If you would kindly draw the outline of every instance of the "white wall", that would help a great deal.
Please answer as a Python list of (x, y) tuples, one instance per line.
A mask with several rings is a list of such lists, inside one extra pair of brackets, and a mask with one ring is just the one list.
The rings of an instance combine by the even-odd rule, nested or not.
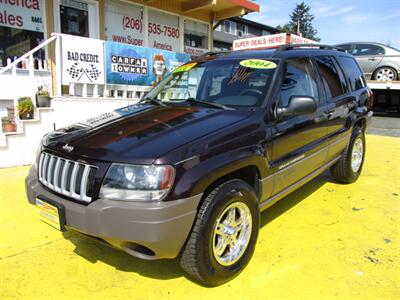
[(78, 122), (105, 112), (134, 103), (133, 101), (123, 100), (107, 100), (99, 99), (95, 100), (69, 99), (52, 99), (51, 109), (39, 109), (35, 118), (39, 120), (33, 120), (23, 121), (23, 133), (19, 133), (5, 136), (1, 135), (0, 140), (5, 138), (3, 146), (0, 145), (0, 167), (8, 167), (20, 165), (33, 164), (35, 161), (35, 156), (38, 145), (43, 135), (53, 130), (54, 126), (60, 128)]

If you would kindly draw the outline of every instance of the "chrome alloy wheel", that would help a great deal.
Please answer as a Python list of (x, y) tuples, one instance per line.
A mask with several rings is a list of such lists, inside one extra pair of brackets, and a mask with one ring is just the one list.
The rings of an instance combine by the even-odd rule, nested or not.
[(358, 172), (361, 166), (363, 159), (364, 151), (363, 146), (363, 142), (361, 138), (357, 138), (355, 141), (352, 149), (351, 166), (354, 173)]
[(396, 75), (394, 72), (394, 70), (389, 68), (383, 68), (379, 70), (376, 75), (376, 79), (379, 81), (390, 81), (394, 80), (394, 79)]
[(212, 247), (214, 257), (219, 264), (223, 266), (230, 266), (239, 260), (245, 252), (250, 240), (252, 229), (252, 218), (250, 210), (246, 204), (242, 202), (234, 202), (229, 205), (218, 217), (214, 225)]

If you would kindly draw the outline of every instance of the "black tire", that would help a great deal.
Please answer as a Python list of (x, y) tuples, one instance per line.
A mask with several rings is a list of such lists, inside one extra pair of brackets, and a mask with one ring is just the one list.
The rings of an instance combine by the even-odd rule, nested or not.
[[(192, 279), (208, 286), (216, 286), (224, 283), (234, 278), (243, 270), (250, 260), (253, 254), (258, 235), (260, 223), (260, 215), (257, 196), (253, 188), (242, 180), (234, 179), (221, 184), (209, 193), (201, 204), (199, 208), (197, 216), (191, 232), (180, 256), (180, 266)], [(230, 206), (238, 204), (241, 205), (245, 204), (248, 208), (250, 212), (252, 223), (251, 229), (247, 230), (251, 235), (243, 253), (233, 265), (224, 266), (218, 262), (213, 253), (213, 248), (215, 242), (213, 239), (216, 222), (223, 212)]]
[(393, 68), (389, 67), (381, 67), (377, 69), (376, 69), (373, 74), (372, 79), (375, 80), (379, 80), (377, 76), (380, 71), (384, 69), (388, 69), (392, 71), (394, 75), (394, 78), (391, 80), (394, 81), (398, 79), (398, 75), (397, 71)]
[[(362, 170), (363, 165), (365, 156), (365, 136), (363, 130), (357, 126), (353, 130), (350, 141), (343, 154), (339, 161), (336, 162), (330, 169), (331, 174), (336, 181), (343, 183), (352, 183), (356, 181), (360, 175)], [(359, 139), (362, 141), (362, 145), (363, 149), (361, 164), (358, 170), (354, 171), (352, 167), (352, 153), (355, 142)]]

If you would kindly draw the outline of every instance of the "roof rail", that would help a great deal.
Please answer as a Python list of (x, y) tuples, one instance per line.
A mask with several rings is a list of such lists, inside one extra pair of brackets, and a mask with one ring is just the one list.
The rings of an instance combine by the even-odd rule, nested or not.
[(315, 48), (329, 50), (335, 50), (343, 52), (345, 52), (347, 51), (341, 48), (329, 45), (319, 44), (292, 44), (290, 45), (283, 45), (278, 48), (277, 51), (284, 51), (293, 50), (297, 48), (304, 48), (302, 47), (310, 48), (308, 47)]
[(229, 53), (232, 51), (230, 50), (224, 50), (222, 51), (212, 51), (206, 52), (200, 55), (199, 57), (204, 57), (211, 56), (219, 54)]

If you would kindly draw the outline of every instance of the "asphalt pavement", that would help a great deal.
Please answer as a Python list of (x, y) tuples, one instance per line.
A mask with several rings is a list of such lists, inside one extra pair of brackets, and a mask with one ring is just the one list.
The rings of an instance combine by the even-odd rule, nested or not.
[(372, 122), (368, 131), (369, 134), (388, 136), (396, 137), (400, 137), (400, 117), (392, 117), (374, 116), (372, 120)]

